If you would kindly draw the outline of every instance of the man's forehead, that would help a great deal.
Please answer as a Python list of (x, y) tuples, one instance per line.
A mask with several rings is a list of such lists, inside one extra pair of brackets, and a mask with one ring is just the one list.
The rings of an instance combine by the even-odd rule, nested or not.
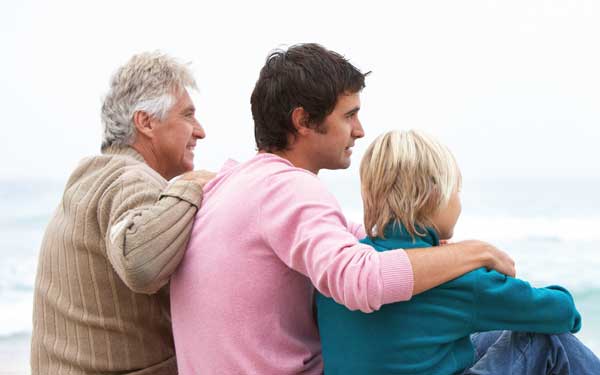
[(180, 108), (189, 109), (195, 109), (194, 104), (192, 99), (187, 91), (188, 90), (183, 90), (179, 93), (180, 94), (175, 96), (177, 101), (176, 103)]
[(344, 111), (348, 111), (352, 110), (356, 108), (360, 108), (360, 93), (356, 93), (342, 94), (338, 96), (338, 99), (336, 105), (336, 109)]

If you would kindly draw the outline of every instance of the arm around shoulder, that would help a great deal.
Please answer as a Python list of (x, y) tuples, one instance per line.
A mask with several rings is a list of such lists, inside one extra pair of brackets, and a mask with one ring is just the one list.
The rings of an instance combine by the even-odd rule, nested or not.
[(261, 235), (265, 242), (287, 266), (308, 277), (320, 292), (352, 310), (360, 310), (367, 313), (379, 309), (382, 304), (406, 300), (411, 297), (413, 286), (412, 272), (408, 258), (403, 250), (399, 250), (379, 253), (367, 245), (359, 243), (335, 199), (315, 177), (302, 172), (280, 174), (275, 178), (265, 181), (258, 219)]
[(515, 263), (507, 254), (487, 243), (475, 240), (468, 240), (442, 246), (423, 249), (406, 250), (412, 266), (414, 278), (414, 284), (413, 295), (416, 295), (456, 278), (468, 272), (481, 267), (488, 267), (511, 276), (515, 275)]
[(105, 240), (108, 259), (124, 283), (132, 290), (139, 293), (152, 294), (165, 285), (183, 257), (197, 208), (200, 206), (202, 198), (202, 186), (193, 181), (180, 179), (170, 184), (162, 191), (143, 179), (138, 178), (131, 180), (124, 180), (112, 187), (110, 192), (106, 194), (103, 214), (107, 215)]

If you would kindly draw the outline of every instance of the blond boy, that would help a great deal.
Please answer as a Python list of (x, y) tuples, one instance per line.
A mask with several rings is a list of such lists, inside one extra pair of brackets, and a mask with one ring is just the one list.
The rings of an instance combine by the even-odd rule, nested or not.
[[(533, 374), (566, 373), (585, 374), (600, 373), (600, 361), (569, 332), (577, 332), (581, 326), (581, 318), (568, 291), (561, 287), (533, 288), (526, 282), (483, 267), (414, 297), (410, 301), (390, 304), (371, 314), (352, 311), (322, 295), (317, 296), (318, 319), (326, 374), (374, 374)], [(460, 196), (461, 174), (454, 157), (445, 146), (421, 131), (390, 131), (378, 137), (365, 152), (360, 169), (366, 238), (361, 241), (382, 252), (398, 248), (425, 248), (439, 245), (441, 240), (450, 239), (461, 211)], [(503, 332), (489, 332), (471, 336), (475, 332), (508, 330)]]

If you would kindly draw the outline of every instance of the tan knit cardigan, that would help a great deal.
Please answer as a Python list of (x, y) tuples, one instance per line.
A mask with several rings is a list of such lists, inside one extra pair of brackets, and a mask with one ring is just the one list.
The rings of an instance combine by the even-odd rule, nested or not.
[(103, 151), (102, 155), (84, 159), (69, 178), (60, 204), (47, 227), (40, 251), (35, 288), (31, 353), (32, 374), (173, 374), (177, 373), (169, 310), (168, 280), (183, 256), (194, 216), (202, 198), (202, 186), (190, 181), (177, 181), (168, 185), (167, 181), (145, 163), (141, 155), (131, 148), (112, 148)]

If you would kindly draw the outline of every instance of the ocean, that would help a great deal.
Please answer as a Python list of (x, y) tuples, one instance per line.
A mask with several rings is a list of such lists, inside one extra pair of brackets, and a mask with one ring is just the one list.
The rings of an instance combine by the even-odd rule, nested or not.
[[(600, 178), (582, 178), (568, 179), (563, 177), (545, 178), (509, 178), (505, 177), (492, 180), (464, 180), (461, 189), (462, 212), (455, 229), (453, 241), (472, 239), (484, 240), (509, 253), (516, 263), (517, 277), (527, 281), (536, 287), (559, 285), (566, 287), (572, 293), (578, 310), (582, 316), (582, 329), (576, 336), (600, 357)], [(319, 175), (339, 201), (347, 218), (357, 222), (362, 222), (362, 206), (359, 181), (356, 172), (325, 171)]]
[[(474, 238), (487, 241), (508, 252), (516, 260), (518, 276), (537, 286), (557, 284), (567, 287), (572, 293), (583, 319), (583, 329), (576, 335), (598, 355), (600, 351), (600, 256), (598, 248), (600, 243), (600, 180), (553, 178), (542, 179), (502, 178), (485, 181), (464, 181), (462, 190), (463, 212), (455, 230), (455, 240)], [(0, 184), (0, 200), (2, 207), (0, 220), (0, 374), (28, 374), (28, 357), (33, 289), (37, 264), (37, 256), (45, 227), (61, 196), (64, 182), (48, 180), (2, 180)], [(358, 178), (349, 171), (324, 172), (321, 177), (338, 199), (347, 216), (354, 221), (361, 222), (362, 210)]]

